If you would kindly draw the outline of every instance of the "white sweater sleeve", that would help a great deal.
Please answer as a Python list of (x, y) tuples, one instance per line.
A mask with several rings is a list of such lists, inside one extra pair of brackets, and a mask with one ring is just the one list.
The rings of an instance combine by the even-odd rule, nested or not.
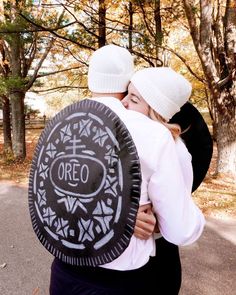
[(149, 197), (152, 203), (158, 219), (159, 228), (162, 235), (168, 241), (177, 245), (188, 245), (196, 241), (202, 233), (205, 223), (205, 219), (200, 209), (196, 205), (193, 200), (190, 193), (185, 184), (178, 157), (176, 151), (175, 143), (171, 135), (166, 136), (166, 138), (161, 138), (163, 146), (160, 155), (157, 159), (155, 172), (152, 175), (149, 182), (148, 189)]

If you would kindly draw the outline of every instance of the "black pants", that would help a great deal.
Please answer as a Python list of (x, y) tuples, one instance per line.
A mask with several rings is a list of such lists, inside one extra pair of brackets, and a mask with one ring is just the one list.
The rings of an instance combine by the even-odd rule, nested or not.
[(180, 259), (179, 250), (178, 246), (174, 245), (175, 244), (170, 243), (163, 238), (156, 239), (156, 256), (152, 258), (152, 265), (148, 266), (152, 269), (152, 272), (156, 270), (158, 277), (156, 280), (159, 286), (158, 290), (162, 293), (153, 293), (156, 294), (171, 295), (175, 295), (179, 294), (180, 286), (181, 288), (182, 274), (181, 263)]
[(149, 263), (140, 269), (129, 271), (119, 271), (107, 269), (99, 267), (78, 267), (69, 265), (62, 262), (57, 259), (54, 259), (51, 269), (50, 291), (50, 295), (138, 295), (151, 294), (151, 285), (150, 278), (145, 276), (149, 273), (148, 266), (149, 268)]
[(181, 267), (178, 247), (168, 242), (162, 238), (161, 238), (156, 241), (157, 252), (155, 257), (152, 257), (146, 265), (136, 270), (128, 271), (118, 271), (96, 267), (77, 267), (66, 264), (57, 259), (54, 259), (51, 270), (50, 295), (147, 295), (151, 294), (156, 295), (178, 295), (181, 283)]

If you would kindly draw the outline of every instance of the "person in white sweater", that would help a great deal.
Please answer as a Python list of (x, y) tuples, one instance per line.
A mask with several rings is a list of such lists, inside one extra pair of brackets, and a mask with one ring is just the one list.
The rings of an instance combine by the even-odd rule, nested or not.
[[(88, 84), (92, 94), (92, 99), (104, 104), (117, 114), (124, 123), (129, 131), (136, 146), (141, 164), (142, 180), (140, 205), (151, 203), (158, 218), (158, 226), (163, 237), (170, 242), (179, 245), (187, 245), (196, 241), (200, 236), (203, 230), (205, 221), (202, 213), (192, 200), (190, 191), (185, 182), (177, 152), (176, 144), (170, 132), (162, 123), (155, 121), (140, 113), (127, 110), (120, 101), (125, 95), (129, 81), (133, 73), (132, 65), (133, 61), (131, 55), (125, 49), (112, 45), (102, 47), (93, 54), (89, 64)], [(154, 268), (150, 257), (155, 255), (155, 245), (153, 236), (146, 240), (141, 240), (134, 235), (125, 251), (116, 259), (109, 263), (98, 267), (79, 267), (68, 265), (55, 259), (52, 266), (50, 290), (50, 295), (83, 294), (143, 294), (144, 291), (148, 291), (150, 285), (147, 280), (155, 280), (157, 291), (163, 292), (158, 289), (158, 273)], [(176, 84), (185, 91), (175, 97), (176, 101), (172, 102), (167, 98), (163, 96), (163, 106), (170, 117), (189, 99), (191, 90), (190, 84), (184, 80), (177, 81), (167, 74), (170, 83), (169, 88)], [(180, 76), (174, 72), (175, 78)]]
[[(191, 85), (186, 79), (169, 68), (148, 68), (135, 73), (132, 77), (128, 95), (124, 102), (129, 99), (129, 105), (136, 106), (136, 111), (126, 110), (119, 100), (109, 97), (101, 97), (97, 98), (96, 93), (93, 99), (102, 103), (111, 108), (120, 118), (124, 122), (130, 133), (136, 146), (141, 164), (142, 180), (140, 206), (151, 202), (158, 220), (158, 226), (163, 237), (170, 242), (177, 245), (188, 245), (196, 241), (200, 236), (204, 227), (205, 221), (202, 213), (193, 201), (191, 196), (192, 176), (191, 158), (184, 145), (179, 139), (176, 144), (173, 137), (161, 120), (155, 121), (148, 117), (150, 109), (147, 103), (143, 100), (138, 104), (139, 110), (145, 110), (141, 113), (137, 111), (137, 105), (131, 101), (137, 98), (142, 99), (142, 97), (133, 84), (144, 93), (145, 97), (152, 106), (152, 112), (150, 112), (152, 118), (157, 118), (161, 114), (154, 114), (153, 109), (163, 108), (162, 116), (168, 117), (172, 117), (189, 98), (191, 91)], [(139, 268), (149, 261), (150, 256), (155, 255), (154, 239), (151, 237), (147, 240), (141, 240), (133, 236), (127, 249), (115, 260), (103, 266), (111, 269), (126, 270)], [(168, 98), (158, 92), (159, 80), (161, 85), (165, 86), (163, 81), (167, 84), (170, 94)], [(180, 166), (185, 166), (184, 174)], [(177, 151), (182, 152), (178, 157)], [(155, 85), (152, 90), (151, 85)]]
[[(191, 195), (193, 180), (193, 171), (191, 161), (192, 161), (192, 157), (180, 136), (182, 132), (180, 125), (172, 123), (168, 123), (168, 118), (164, 118), (157, 112), (159, 111), (158, 96), (153, 96), (152, 93), (150, 97), (150, 89), (147, 94), (145, 87), (150, 88), (150, 83), (152, 84), (154, 89), (152, 89), (153, 93), (157, 92), (155, 88), (159, 88), (161, 84), (164, 89), (167, 85), (163, 85), (163, 79), (167, 83), (169, 83), (168, 79), (166, 79), (166, 75), (173, 75), (173, 80), (177, 74), (170, 68), (164, 67), (160, 67), (156, 68), (152, 67), (141, 70), (135, 73), (131, 79), (128, 89), (128, 93), (121, 101), (125, 108), (128, 110), (136, 111), (143, 114), (147, 116), (151, 119), (155, 121), (160, 122), (168, 129), (169, 129), (176, 144), (177, 152), (186, 187)], [(148, 80), (149, 84), (145, 84), (145, 80)], [(144, 97), (139, 92), (143, 92)], [(141, 84), (139, 80), (144, 81)], [(156, 98), (157, 102), (154, 102)], [(149, 104), (151, 103), (153, 107)]]
[[(145, 115), (155, 121), (161, 122), (167, 129), (169, 129), (176, 143), (177, 153), (182, 172), (186, 187), (191, 195), (192, 190), (193, 180), (193, 176), (192, 157), (180, 136), (182, 132), (180, 125), (175, 123), (168, 123), (168, 119), (166, 119), (159, 115), (158, 110), (158, 104), (155, 103), (155, 96), (153, 100), (153, 95), (148, 95), (148, 92), (145, 96), (146, 91), (145, 87), (150, 87), (150, 84), (145, 86), (145, 83), (139, 83), (138, 79), (143, 81), (148, 80), (149, 83), (152, 83), (153, 87), (159, 88), (163, 84), (163, 80), (165, 80), (165, 76), (171, 74), (176, 75), (171, 68), (163, 67), (155, 68), (151, 67), (153, 68), (148, 68), (138, 71), (131, 79), (128, 89), (128, 93), (121, 101), (124, 106), (127, 110), (136, 111)], [(144, 99), (137, 89), (141, 89), (140, 91), (144, 93)], [(154, 107), (154, 108), (149, 104), (149, 100)], [(156, 89), (153, 89), (154, 94)], [(158, 96), (156, 98), (158, 101)]]

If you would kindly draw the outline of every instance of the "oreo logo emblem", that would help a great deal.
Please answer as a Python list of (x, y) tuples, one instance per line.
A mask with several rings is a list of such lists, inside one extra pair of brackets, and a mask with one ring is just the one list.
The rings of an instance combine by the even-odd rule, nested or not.
[[(68, 155), (66, 156), (61, 156), (55, 159), (52, 163), (50, 170), (50, 180), (51, 182), (57, 190), (70, 195), (84, 198), (89, 197), (96, 196), (100, 191), (104, 185), (106, 177), (106, 169), (103, 163), (99, 160), (95, 158), (89, 156), (83, 155)], [(65, 186), (61, 187), (62, 182)]]

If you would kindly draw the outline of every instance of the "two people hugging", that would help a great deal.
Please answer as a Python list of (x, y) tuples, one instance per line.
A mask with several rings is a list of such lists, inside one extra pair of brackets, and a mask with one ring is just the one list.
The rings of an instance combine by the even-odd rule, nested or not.
[(134, 72), (133, 58), (129, 51), (116, 45), (107, 45), (94, 52), (90, 60), (88, 76), (88, 85), (92, 95), (91, 99), (107, 106), (122, 120), (130, 133), (137, 150), (140, 162), (142, 179), (141, 187), (140, 206), (133, 235), (128, 246), (120, 256), (111, 262), (95, 267), (85, 267), (69, 265), (55, 258), (52, 264), (51, 272), (50, 295), (99, 294), (121, 295), (128, 294), (141, 294), (155, 290), (157, 294), (178, 294), (181, 284), (181, 266), (178, 247), (194, 243), (201, 235), (204, 229), (205, 221), (203, 214), (191, 197), (193, 174), (191, 156), (181, 138), (181, 129), (179, 125), (167, 123), (190, 98), (192, 88), (190, 83), (181, 75), (168, 67), (146, 68)]

